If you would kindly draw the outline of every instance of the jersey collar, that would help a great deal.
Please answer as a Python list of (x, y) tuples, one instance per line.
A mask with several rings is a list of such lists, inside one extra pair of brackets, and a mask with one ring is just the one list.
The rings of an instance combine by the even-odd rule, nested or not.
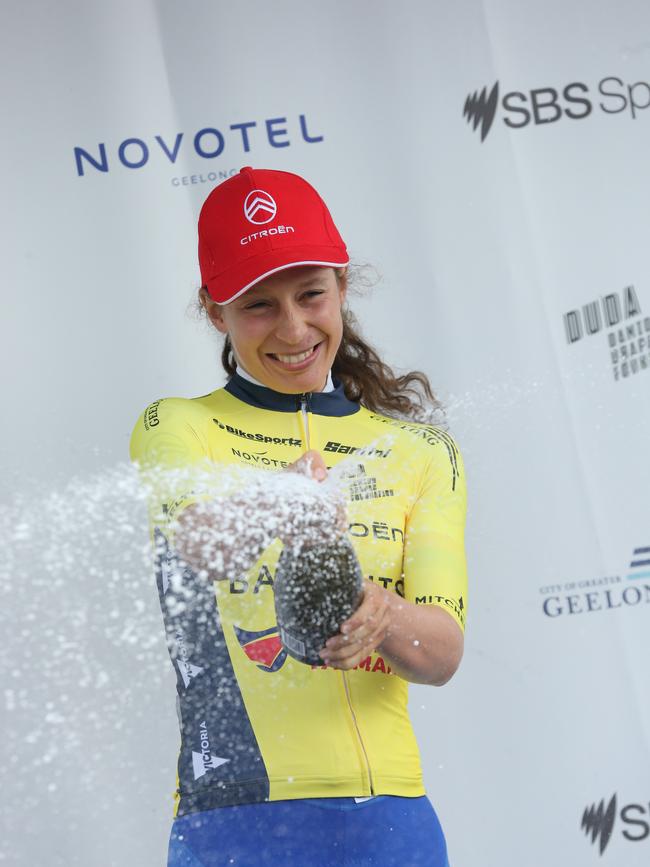
[[(263, 383), (253, 377), (241, 366), (237, 364), (236, 372), (243, 378), (249, 382), (263, 387)], [(325, 392), (329, 392), (334, 390), (334, 385), (332, 380), (331, 371), (328, 371), (326, 383), (322, 391)]]
[(346, 397), (342, 383), (333, 378), (333, 390), (326, 392), (312, 392), (305, 395), (281, 393), (262, 385), (252, 382), (235, 372), (225, 386), (225, 390), (240, 400), (254, 407), (283, 412), (294, 412), (300, 409), (305, 399), (309, 411), (318, 415), (338, 417), (348, 416), (357, 412), (360, 407), (359, 403), (351, 400)]

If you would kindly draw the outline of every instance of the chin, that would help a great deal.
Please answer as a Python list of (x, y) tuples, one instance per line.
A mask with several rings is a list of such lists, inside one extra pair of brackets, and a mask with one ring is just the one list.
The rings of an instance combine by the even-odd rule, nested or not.
[(292, 376), (289, 374), (282, 378), (282, 388), (278, 390), (296, 394), (319, 391), (325, 383), (328, 370), (324, 370), (322, 373), (305, 375)]

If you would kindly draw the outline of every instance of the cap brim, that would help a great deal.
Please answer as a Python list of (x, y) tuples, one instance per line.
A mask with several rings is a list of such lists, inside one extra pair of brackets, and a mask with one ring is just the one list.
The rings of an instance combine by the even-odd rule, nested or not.
[(349, 258), (344, 248), (333, 246), (324, 247), (306, 246), (289, 249), (267, 251), (246, 261), (205, 282), (211, 298), (219, 304), (228, 304), (240, 296), (253, 286), (273, 274), (286, 269), (301, 266), (344, 267), (349, 264)]

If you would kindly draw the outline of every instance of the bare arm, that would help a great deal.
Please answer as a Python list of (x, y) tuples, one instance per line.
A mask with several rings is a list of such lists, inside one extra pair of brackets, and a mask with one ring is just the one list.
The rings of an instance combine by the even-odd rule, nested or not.
[(421, 606), (407, 601), (393, 592), (366, 580), (362, 605), (341, 627), (341, 633), (328, 641), (321, 655), (327, 663), (333, 667), (348, 670), (358, 664), (374, 650), (378, 650), (400, 677), (411, 682), (442, 686), (453, 676), (462, 659), (464, 643), (463, 633), (452, 617), (438, 605)]

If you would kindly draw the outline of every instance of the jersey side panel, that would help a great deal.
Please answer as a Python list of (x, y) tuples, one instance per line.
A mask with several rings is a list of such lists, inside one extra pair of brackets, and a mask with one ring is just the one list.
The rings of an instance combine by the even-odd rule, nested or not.
[(177, 789), (174, 816), (224, 805), (268, 800), (269, 784), (266, 766), (235, 675), (217, 606), (213, 583), (180, 561), (173, 547), (170, 520), (179, 510), (207, 494), (194, 490), (196, 479), (203, 485), (206, 467), (214, 453), (206, 435), (209, 419), (199, 401), (170, 399), (156, 402), (146, 409), (136, 424), (131, 441), (131, 457), (139, 463), (148, 485), (156, 567), (156, 579), (170, 656), (177, 678), (178, 710), (181, 738), (177, 772)]
[(405, 598), (416, 604), (432, 604), (442, 607), (456, 622), (463, 632), (465, 628), (467, 605), (467, 572), (464, 539), (466, 511), (466, 486), (463, 460), (457, 445), (449, 434), (434, 428), (429, 428), (427, 440), (428, 461), (423, 462), (423, 478), (418, 497), (410, 512), (406, 527), (404, 554)]

